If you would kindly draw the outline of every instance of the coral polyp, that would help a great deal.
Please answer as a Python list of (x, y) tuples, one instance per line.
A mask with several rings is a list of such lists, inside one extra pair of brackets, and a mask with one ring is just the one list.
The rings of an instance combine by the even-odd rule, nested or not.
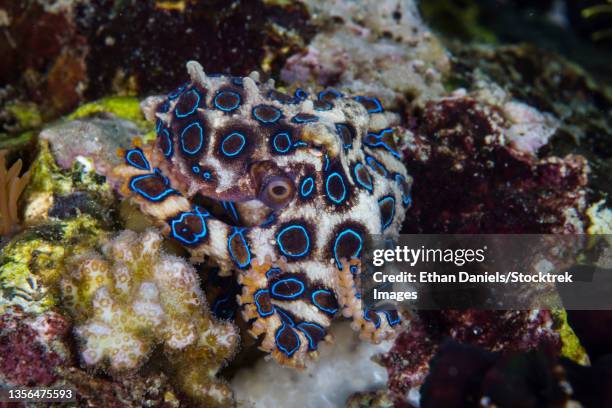
[(197, 62), (188, 62), (187, 67), (192, 80), (166, 97), (151, 97), (142, 104), (145, 116), (156, 122), (157, 138), (155, 144), (139, 145), (125, 153), (125, 165), (116, 168), (111, 178), (124, 196), (132, 198), (144, 212), (154, 218), (167, 235), (188, 249), (195, 260), (207, 258), (219, 265), (226, 275), (235, 269), (244, 288), (240, 299), (245, 319), (252, 322), (252, 334), (264, 336), (261, 347), (282, 363), (292, 366), (303, 366), (307, 356), (315, 357), (319, 342), (327, 338), (327, 328), (340, 309), (353, 318), (369, 340), (378, 341), (391, 335), (399, 321), (396, 314), (375, 313), (362, 308), (353, 277), (360, 271), (358, 265), (352, 265), (347, 279), (340, 279), (343, 263), (360, 258), (367, 234), (381, 234), (390, 238), (397, 235), (410, 200), (411, 180), (399, 158), (398, 145), (401, 135), (396, 115), (386, 112), (378, 99), (366, 96), (350, 97), (330, 88), (312, 96), (300, 88), (292, 96), (275, 89), (273, 82), (260, 83), (256, 72), (247, 77), (207, 76)]
[(80, 355), (84, 366), (104, 368), (115, 374), (134, 371), (144, 364), (157, 344), (162, 344), (177, 380), (177, 387), (194, 400), (210, 405), (222, 405), (231, 401), (231, 392), (227, 386), (215, 378), (215, 373), (235, 351), (238, 339), (237, 331), (231, 324), (215, 321), (208, 312), (195, 270), (182, 259), (164, 254), (160, 248), (162, 238), (155, 230), (140, 234), (130, 231), (125, 231), (102, 246), (101, 253), (83, 253), (72, 260), (72, 269), (61, 282), (64, 304), (75, 319), (75, 333), (80, 342)]

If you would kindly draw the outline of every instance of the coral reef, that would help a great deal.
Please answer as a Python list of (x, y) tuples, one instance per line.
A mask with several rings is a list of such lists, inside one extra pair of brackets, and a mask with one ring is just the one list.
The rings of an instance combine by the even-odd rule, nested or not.
[(504, 105), (505, 111), (500, 107), (468, 96), (455, 96), (428, 103), (422, 114), (411, 118), (413, 137), (408, 143), (404, 152), (406, 164), (414, 178), (412, 214), (402, 228), (405, 233), (580, 233), (585, 231), (586, 191), (588, 166), (583, 157), (575, 155), (559, 158), (554, 156), (538, 158), (533, 155), (552, 133), (544, 123), (544, 118), (537, 119), (531, 110), (515, 105)]
[(544, 349), (555, 355), (561, 350), (560, 335), (556, 332), (553, 316), (547, 311), (470, 311), (446, 311), (442, 313), (435, 311), (421, 311), (418, 316), (411, 320), (411, 327), (399, 335), (390, 351), (379, 358), (380, 363), (387, 367), (389, 378), (388, 387), (392, 396), (400, 401), (405, 401), (411, 389), (421, 384), (429, 371), (430, 359), (434, 356), (444, 339), (449, 338), (461, 343), (478, 346), (490, 351), (504, 353)]
[(410, 181), (396, 146), (395, 115), (387, 115), (378, 99), (366, 96), (344, 97), (336, 90), (326, 89), (313, 98), (300, 88), (292, 97), (275, 90), (272, 82), (259, 84), (257, 75), (243, 77), (207, 76), (197, 62), (187, 64), (192, 81), (165, 98), (153, 97), (142, 103), (146, 116), (157, 123), (157, 141), (125, 152), (126, 164), (115, 169), (111, 177), (123, 195), (136, 201), (144, 212), (158, 221), (170, 237), (187, 248), (195, 259), (210, 258), (226, 274), (233, 269), (238, 270), (243, 290), (240, 300), (245, 320), (253, 320), (251, 333), (255, 336), (264, 335), (262, 347), (281, 362), (292, 366), (303, 366), (308, 355), (315, 357), (319, 341), (326, 339), (326, 329), (340, 308), (364, 333), (364, 337), (376, 341), (391, 335), (400, 319), (396, 312), (377, 313), (362, 309), (355, 278), (359, 272), (358, 260), (367, 234), (380, 234), (392, 238), (397, 234), (410, 200)]
[(206, 405), (223, 406), (231, 403), (231, 391), (214, 377), (216, 372), (234, 352), (239, 337), (231, 324), (216, 322), (205, 309), (205, 300), (200, 290), (197, 276), (192, 267), (179, 258), (163, 254), (160, 249), (162, 237), (152, 230), (139, 235), (131, 231), (125, 231), (102, 246), (102, 254), (88, 253), (78, 255), (72, 260), (73, 270), (61, 280), (63, 305), (69, 309), (75, 321), (75, 332), (80, 341), (80, 356), (86, 366), (106, 367), (113, 373), (133, 371), (141, 366), (158, 343), (163, 344), (178, 388), (194, 400)]
[(70, 322), (56, 312), (50, 311), (39, 314), (25, 313), (19, 306), (1, 307), (2, 313), (0, 317), (0, 376), (4, 384), (27, 386), (50, 386), (59, 380), (58, 369), (70, 360), (70, 353), (63, 341), (70, 331)]
[(130, 146), (133, 139), (142, 132), (138, 129), (133, 122), (110, 116), (105, 118), (98, 118), (76, 119), (44, 129), (39, 135), (40, 139), (48, 141), (57, 164), (63, 169), (70, 169), (76, 161), (83, 163), (99, 174), (104, 175), (108, 174), (112, 168), (120, 163), (117, 153), (117, 149), (124, 149)]
[[(583, 155), (589, 161), (591, 170), (589, 184), (595, 201), (610, 196), (612, 192), (609, 181), (609, 175), (612, 171), (609, 163), (611, 155), (609, 139), (612, 135), (612, 88), (604, 82), (595, 78), (582, 68), (558, 55), (531, 45), (507, 45), (495, 47), (462, 45), (453, 48), (454, 55), (451, 81), (473, 91), (489, 87), (492, 81), (511, 97), (528, 104), (539, 111), (554, 115), (558, 123), (558, 129), (545, 148), (547, 152), (562, 157), (570, 153)], [(564, 43), (563, 48), (571, 48)], [(609, 69), (609, 63), (603, 64)]]
[[(23, 132), (39, 125), (42, 120), (52, 119), (76, 106), (83, 99), (83, 92), (88, 82), (85, 61), (87, 53), (86, 39), (76, 31), (73, 12), (74, 1), (54, 1), (46, 2), (30, 1), (16, 2), (4, 0), (0, 3), (0, 8), (4, 17), (2, 27), (4, 39), (0, 44), (0, 50), (4, 57), (0, 65), (0, 81), (3, 85), (0, 94), (3, 107), (0, 111), (0, 133), (10, 132), (14, 133)], [(25, 51), (30, 53), (24, 58)]]
[(30, 173), (29, 171), (20, 176), (22, 165), (21, 159), (17, 160), (10, 168), (7, 168), (6, 156), (7, 152), (4, 150), (0, 150), (0, 236), (5, 236), (14, 233), (19, 226), (18, 201), (22, 193), (30, 178)]
[(450, 64), (447, 53), (438, 40), (422, 22), (414, 1), (408, 0), (359, 1), (349, 2), (337, 0), (331, 1), (312, 0), (305, 2), (320, 29), (304, 50), (289, 57), (279, 77), (288, 83), (313, 83), (325, 86), (333, 86), (342, 91), (357, 94), (362, 93), (379, 97), (391, 110), (410, 104), (420, 104), (431, 97), (440, 96), (445, 92), (441, 81), (449, 72)]
[(81, 102), (110, 95), (142, 95), (176, 86), (183, 77), (183, 62), (196, 57), (206, 63), (206, 69), (215, 72), (231, 72), (245, 74), (257, 68), (268, 72), (278, 69), (288, 54), (295, 53), (312, 34), (308, 13), (300, 3), (277, 4), (261, 1), (241, 2), (239, 6), (218, 0), (205, 2), (181, 1), (133, 1), (97, 0), (86, 1), (48, 0), (27, 0), (19, 2), (1, 0), (0, 5), (0, 27), (3, 33), (0, 51), (5, 57), (0, 63), (0, 134), (9, 133), (15, 134), (35, 128), (72, 110)]
[(480, 407), (541, 406), (571, 406), (602, 407), (611, 405), (610, 395), (605, 390), (610, 384), (610, 358), (598, 360), (592, 367), (582, 366), (568, 360), (542, 351), (516, 352), (504, 354), (487, 352), (481, 348), (449, 342), (442, 346), (432, 361), (431, 370), (421, 390), (421, 407), (464, 407), (478, 403)]
[(150, 407), (162, 407), (167, 408), (179, 406), (179, 402), (167, 380), (163, 375), (149, 373), (146, 379), (136, 376), (115, 381), (93, 377), (88, 373), (75, 367), (71, 351), (70, 334), (71, 324), (69, 320), (55, 311), (46, 311), (42, 313), (28, 313), (18, 306), (3, 307), (0, 316), (0, 380), (3, 385), (18, 386), (51, 387), (60, 386), (75, 389), (76, 401), (70, 406), (81, 407), (141, 407), (145, 404)]
[[(482, 406), (609, 406), (611, 315), (605, 311), (503, 311), (461, 310), (404, 312), (366, 310), (360, 302), (360, 259), (369, 233), (393, 239), (400, 233), (501, 233), (610, 234), (612, 89), (567, 59), (530, 45), (494, 45), (505, 38), (533, 38), (537, 24), (546, 25), (540, 45), (551, 39), (548, 20), (556, 19), (556, 32), (569, 30), (576, 22), (560, 20), (559, 0), (542, 2), (371, 0), (260, 0), (231, 2), (179, 0), (0, 0), (0, 236), (0, 386), (69, 386), (78, 392), (74, 407), (284, 406), (390, 408)], [(565, 55), (582, 56), (590, 50), (559, 35)], [(610, 73), (609, 58), (598, 63), (595, 55), (589, 64)], [(499, 23), (521, 13), (520, 28)], [(179, 87), (169, 95), (139, 99)], [(539, 9), (531, 22), (526, 8)], [(487, 45), (466, 44), (466, 40), (486, 41)], [(243, 350), (237, 355), (238, 331)]]
[(64, 170), (58, 166), (52, 154), (47, 140), (40, 140), (37, 146), (38, 151), (30, 170), (32, 174), (29, 185), (24, 194), (24, 225), (29, 226), (42, 225), (51, 218), (67, 218), (71, 215), (88, 214), (104, 227), (108, 229), (116, 226), (114, 212), (116, 202), (112, 192), (105, 180), (94, 172), (91, 164), (86, 159), (75, 161), (69, 169)]
[(72, 255), (90, 249), (106, 232), (97, 221), (89, 216), (80, 216), (72, 219), (54, 221), (41, 226), (29, 229), (17, 236), (4, 247), (0, 256), (0, 286), (1, 292), (0, 305), (20, 305), (26, 312), (35, 313), (41, 313), (58, 304), (59, 298), (55, 286), (64, 272), (66, 259)]

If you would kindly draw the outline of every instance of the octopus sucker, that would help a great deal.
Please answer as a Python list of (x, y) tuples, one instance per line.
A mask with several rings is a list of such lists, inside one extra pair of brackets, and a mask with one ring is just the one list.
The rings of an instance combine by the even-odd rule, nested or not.
[(220, 267), (220, 274), (227, 276), (234, 274), (243, 288), (238, 300), (244, 318), (251, 324), (250, 334), (262, 340), (260, 347), (283, 365), (303, 367), (309, 359), (316, 358), (319, 343), (330, 340), (328, 329), (334, 318), (340, 315), (351, 318), (365, 340), (376, 342), (392, 336), (400, 323), (399, 315), (395, 311), (375, 312), (362, 308), (358, 280), (359, 261), (367, 235), (377, 234), (389, 239), (396, 238), (410, 203), (411, 179), (399, 157), (395, 124), (378, 99), (372, 96), (350, 96), (331, 89), (311, 94), (299, 87), (292, 96), (274, 89), (274, 81), (261, 83), (258, 74), (241, 77), (207, 75), (197, 62), (189, 61), (187, 68), (191, 80), (165, 97), (151, 97), (141, 104), (147, 118), (156, 123), (157, 139), (149, 143), (142, 143), (122, 153), (125, 163), (115, 168), (110, 177), (120, 194), (135, 201), (142, 211), (154, 219), (167, 237), (184, 246), (195, 260), (207, 259)]

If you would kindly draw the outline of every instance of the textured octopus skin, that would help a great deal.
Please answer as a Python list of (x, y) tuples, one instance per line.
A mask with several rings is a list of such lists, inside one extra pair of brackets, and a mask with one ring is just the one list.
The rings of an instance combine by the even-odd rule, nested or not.
[(389, 116), (375, 97), (346, 97), (332, 88), (311, 96), (299, 88), (292, 96), (276, 91), (273, 82), (260, 83), (256, 72), (247, 77), (207, 76), (196, 61), (186, 64), (191, 81), (165, 97), (150, 97), (142, 103), (145, 117), (156, 122), (157, 140), (145, 145), (140, 144), (125, 153), (125, 164), (114, 169), (112, 177), (122, 195), (136, 201), (142, 211), (157, 221), (165, 234), (186, 247), (195, 260), (208, 259), (219, 265), (224, 274), (236, 273), (242, 292), (238, 299), (244, 318), (252, 323), (250, 333), (256, 337), (263, 334), (262, 349), (269, 352), (283, 365), (303, 367), (308, 357), (316, 357), (319, 341), (329, 340), (327, 328), (338, 313), (353, 318), (353, 327), (371, 342), (392, 336), (401, 320), (396, 312), (376, 312), (362, 308), (359, 291), (359, 261), (366, 234), (379, 234), (392, 239), (397, 235), (410, 202), (411, 182), (395, 145), (394, 128), (389, 126)]

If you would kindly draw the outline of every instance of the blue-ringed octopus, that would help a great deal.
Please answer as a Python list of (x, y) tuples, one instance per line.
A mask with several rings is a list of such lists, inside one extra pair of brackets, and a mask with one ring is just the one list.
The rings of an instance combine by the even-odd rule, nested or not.
[(165, 97), (150, 97), (142, 103), (145, 116), (156, 123), (157, 138), (154, 142), (139, 144), (124, 153), (125, 162), (111, 173), (121, 194), (134, 200), (143, 212), (156, 220), (165, 234), (185, 247), (196, 262), (206, 259), (218, 265), (225, 274), (235, 273), (242, 288), (238, 300), (253, 337), (264, 335), (260, 347), (286, 366), (303, 367), (308, 358), (316, 356), (319, 342), (330, 339), (328, 328), (333, 318), (340, 314), (352, 318), (354, 328), (361, 331), (362, 337), (377, 342), (392, 335), (401, 321), (396, 311), (372, 311), (361, 306), (359, 281), (360, 259), (367, 234), (380, 234), (391, 239), (397, 235), (410, 202), (411, 181), (396, 145), (398, 128), (377, 98), (365, 96), (349, 97), (331, 88), (312, 95), (299, 88), (290, 95), (275, 89), (273, 81), (260, 82), (257, 72), (245, 77), (205, 74), (200, 64), (191, 60), (187, 65), (190, 81)]

